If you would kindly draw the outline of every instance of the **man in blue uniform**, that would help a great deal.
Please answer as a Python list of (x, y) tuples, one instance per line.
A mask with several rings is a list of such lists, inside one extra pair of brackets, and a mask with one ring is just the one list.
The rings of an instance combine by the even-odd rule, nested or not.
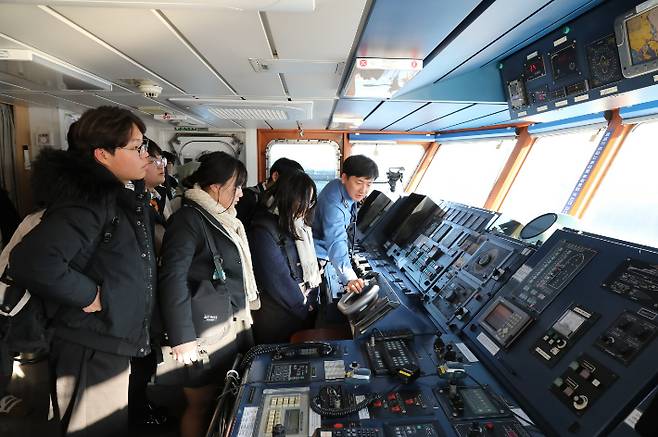
[(351, 266), (350, 255), (352, 232), (347, 230), (354, 224), (356, 217), (357, 202), (361, 201), (367, 196), (374, 181), (378, 176), (378, 167), (374, 161), (364, 155), (355, 155), (346, 159), (343, 164), (343, 171), (340, 178), (329, 182), (321, 192), (318, 197), (313, 226), (313, 234), (316, 253), (319, 259), (329, 261), (336, 271), (341, 282), (346, 285), (348, 291), (360, 292), (364, 286), (364, 281), (358, 277)]

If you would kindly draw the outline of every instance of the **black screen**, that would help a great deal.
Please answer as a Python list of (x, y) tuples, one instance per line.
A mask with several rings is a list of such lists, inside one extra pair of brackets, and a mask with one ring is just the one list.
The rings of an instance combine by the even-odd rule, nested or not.
[(551, 58), (551, 63), (553, 72), (554, 80), (558, 80), (578, 74), (577, 53), (575, 43), (556, 52)]

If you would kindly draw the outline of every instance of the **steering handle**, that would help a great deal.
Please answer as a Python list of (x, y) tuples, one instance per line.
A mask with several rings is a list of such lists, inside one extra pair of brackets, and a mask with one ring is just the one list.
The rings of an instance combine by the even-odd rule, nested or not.
[(337, 305), (338, 310), (343, 314), (348, 316), (357, 313), (362, 310), (378, 296), (380, 288), (375, 277), (373, 277), (370, 281), (366, 281), (365, 286), (361, 293), (358, 293), (351, 291), (343, 295)]

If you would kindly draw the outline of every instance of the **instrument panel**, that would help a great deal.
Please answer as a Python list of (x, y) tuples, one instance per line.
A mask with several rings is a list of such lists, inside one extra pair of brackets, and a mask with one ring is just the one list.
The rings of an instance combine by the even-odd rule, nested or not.
[(629, 418), (657, 387), (658, 313), (655, 302), (658, 288), (658, 250), (568, 229), (557, 231), (539, 247), (487, 229), (493, 218), (484, 211), (442, 201), (411, 242), (399, 246), (376, 229), (388, 224), (397, 207), (393, 205), (359, 242), (354, 259), (361, 275), (378, 278), (382, 291), (375, 301), (393, 299), (397, 303), (384, 312), (368, 306), (356, 317), (349, 317), (354, 340), (332, 341), (329, 355), (287, 352), (259, 355), (245, 374), (234, 413), (232, 436), (263, 435), (354, 436), (570, 436), (581, 437), (614, 435)]

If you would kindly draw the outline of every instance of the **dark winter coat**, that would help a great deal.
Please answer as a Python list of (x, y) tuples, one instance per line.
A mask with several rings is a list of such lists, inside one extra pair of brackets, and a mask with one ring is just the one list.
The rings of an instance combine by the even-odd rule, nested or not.
[(170, 345), (174, 346), (195, 340), (197, 336), (193, 321), (191, 300), (201, 281), (213, 279), (214, 268), (213, 259), (204, 231), (204, 219), (208, 235), (213, 239), (221, 257), (223, 269), (226, 275), (225, 290), (230, 294), (234, 315), (247, 311), (241, 259), (237, 248), (220, 223), (209, 214), (201, 215), (202, 207), (188, 199), (184, 199), (181, 208), (171, 216), (167, 226), (161, 253), (162, 265), (159, 272), (159, 291), (161, 312)]
[(260, 206), (252, 221), (252, 225), (248, 235), (254, 270), (258, 288), (262, 295), (271, 297), (276, 302), (291, 316), (304, 320), (308, 318), (311, 306), (317, 307), (317, 288), (310, 292), (305, 303), (298, 284), (305, 282), (295, 242), (287, 233), (280, 231), (278, 224), (278, 217)]
[[(34, 164), (33, 187), (37, 204), (48, 209), (42, 222), (13, 249), (10, 259), (10, 273), (16, 281), (44, 299), (55, 326), (55, 336), (94, 349), (125, 356), (144, 356), (150, 352), (149, 329), (155, 300), (156, 266), (147, 198), (145, 193), (128, 189), (106, 168), (90, 159), (77, 156), (69, 152), (47, 149), (42, 151)], [(96, 294), (99, 285), (102, 311), (86, 314), (82, 308), (92, 303)]]

